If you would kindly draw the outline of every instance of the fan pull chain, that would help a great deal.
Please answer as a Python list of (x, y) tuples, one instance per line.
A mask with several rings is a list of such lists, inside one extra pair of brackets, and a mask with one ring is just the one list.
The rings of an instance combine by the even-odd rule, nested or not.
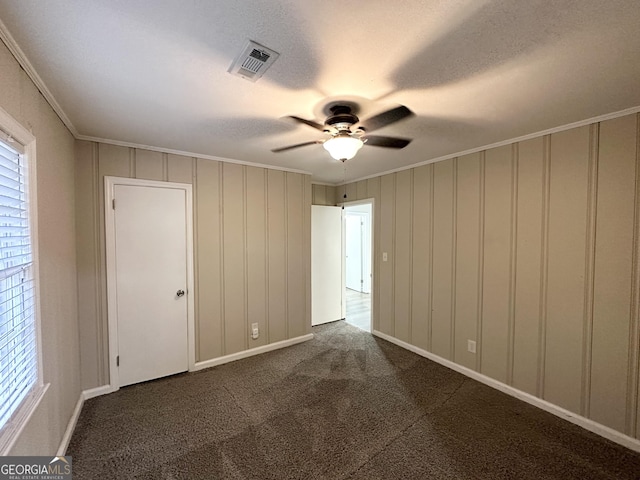
[(346, 185), (346, 162), (345, 160), (342, 160), (343, 166), (343, 186), (344, 190), (343, 195), (343, 199), (347, 200)]

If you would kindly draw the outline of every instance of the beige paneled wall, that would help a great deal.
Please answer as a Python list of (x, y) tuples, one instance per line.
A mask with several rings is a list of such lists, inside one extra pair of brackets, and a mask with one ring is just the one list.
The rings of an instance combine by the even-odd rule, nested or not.
[(36, 138), (37, 204), (32, 206), (38, 217), (38, 236), (43, 374), (43, 382), (51, 384), (11, 450), (11, 455), (55, 455), (81, 393), (76, 267), (76, 235), (74, 181), (74, 138), (3, 43), (0, 41), (0, 106), (26, 129), (30, 130)]
[[(638, 353), (640, 310), (640, 115), (630, 115), (347, 185), (349, 200), (375, 198), (374, 328), (628, 435), (640, 438), (638, 387), (640, 376)], [(478, 342), (475, 355), (467, 350), (468, 339)], [(382, 262), (382, 252), (388, 253), (388, 262)]]
[[(108, 384), (106, 286), (104, 232), (104, 202), (103, 179), (105, 175), (187, 183), (194, 186), (194, 232), (196, 332), (196, 361), (204, 361), (310, 333), (310, 210), (312, 191), (309, 176), (299, 174), (84, 141), (76, 144), (76, 182), (79, 268), (81, 277), (79, 306), (80, 312), (82, 383), (84, 389)], [(255, 340), (250, 338), (250, 323), (259, 323), (260, 337)]]
[(312, 203), (315, 205), (320, 205), (335, 206), (337, 202), (337, 187), (317, 184), (312, 184)]

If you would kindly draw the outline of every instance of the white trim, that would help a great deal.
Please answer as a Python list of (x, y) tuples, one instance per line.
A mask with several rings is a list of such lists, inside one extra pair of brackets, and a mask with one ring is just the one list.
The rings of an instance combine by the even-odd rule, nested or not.
[(598, 116), (564, 125), (533, 133), (466, 150), (438, 157), (413, 164), (358, 178), (342, 183), (331, 184), (331, 186), (339, 187), (344, 185), (403, 171), (429, 164), (483, 151), (548, 135), (584, 126), (633, 114), (640, 113), (640, 106), (636, 106), (627, 109)]
[[(369, 331), (373, 333), (374, 327), (374, 290), (375, 268), (375, 263), (376, 259), (375, 252), (375, 197), (371, 197), (365, 199), (343, 202), (336, 204), (342, 207), (344, 212), (345, 207), (364, 205), (370, 205), (371, 209), (369, 221), (370, 225), (370, 276), (370, 287), (369, 310), (370, 314), (369, 327)], [(345, 292), (344, 298), (346, 299), (346, 218), (343, 213), (343, 288)], [(346, 300), (343, 304), (343, 317), (346, 318)]]
[(193, 371), (196, 371), (220, 365), (253, 356), (287, 347), (313, 339), (313, 333), (269, 344), (216, 358), (195, 363)]
[(313, 185), (317, 185), (334, 187), (337, 185), (333, 183), (332, 183), (316, 181), (311, 181), (312, 186)]
[(8, 427), (0, 438), (0, 456), (7, 456), (22, 433), (22, 432), (37, 409), (49, 388), (50, 384), (48, 383), (40, 386), (35, 386), (34, 391), (25, 398), (20, 408), (16, 410), (15, 415), (5, 427)]
[(29, 61), (24, 53), (12, 36), (2, 21), (0, 19), (0, 38), (14, 57), (18, 63), (24, 70), (28, 76), (64, 124), (69, 130), (76, 139), (79, 133), (62, 108), (58, 103), (43, 81)]
[(111, 388), (111, 385), (107, 385), (98, 387), (82, 391), (80, 394), (77, 402), (59, 446), (56, 455), (59, 456), (64, 456), (76, 427), (85, 401), (92, 398), (114, 392), (118, 389)]
[(116, 185), (142, 186), (160, 188), (184, 190), (186, 195), (187, 261), (187, 300), (188, 370), (193, 371), (195, 364), (195, 334), (194, 299), (195, 293), (194, 280), (193, 225), (192, 185), (180, 183), (104, 176), (105, 193), (105, 223), (107, 282), (107, 298), (109, 353), (109, 383), (112, 392), (119, 389), (118, 369), (116, 362), (118, 351), (117, 318), (116, 268), (115, 245), (115, 211), (111, 207), (114, 196), (114, 189)]
[(66, 452), (80, 415), (82, 408), (85, 399), (83, 393), (81, 392), (73, 412), (69, 420), (67, 427), (59, 445), (58, 450), (56, 454), (58, 456), (64, 456)]
[(85, 401), (93, 398), (115, 392), (119, 389), (110, 385), (105, 385), (103, 386), (97, 387), (90, 389), (84, 390), (82, 393), (83, 398)]
[(249, 166), (274, 170), (311, 175), (312, 173), (308, 171), (253, 162), (230, 159), (229, 158), (178, 150), (141, 144), (83, 135), (76, 135), (76, 139), (80, 140), (96, 142), (118, 146), (147, 150), (201, 159), (218, 161), (222, 162)]
[[(0, 437), (0, 449), (3, 456), (11, 449), (16, 442), (49, 388), (49, 384), (44, 384), (43, 369), (43, 356), (41, 326), (40, 289), (38, 220), (36, 140), (34, 135), (11, 116), (7, 111), (0, 107), (0, 126), (5, 133), (9, 134), (20, 144), (24, 147), (24, 155), (28, 162), (28, 176), (27, 180), (28, 196), (29, 224), (31, 239), (33, 286), (34, 285), (35, 328), (37, 357), (37, 379), (32, 392), (23, 399), (22, 404), (14, 413), (15, 417), (6, 425)], [(3, 31), (4, 26), (0, 20), (0, 37), (4, 42)]]
[(574, 413), (556, 405), (510, 386), (429, 352), (391, 336), (374, 330), (373, 335), (383, 339), (453, 370), (502, 392), (539, 408), (625, 447), (636, 452), (640, 452), (640, 440), (628, 436), (611, 428)]

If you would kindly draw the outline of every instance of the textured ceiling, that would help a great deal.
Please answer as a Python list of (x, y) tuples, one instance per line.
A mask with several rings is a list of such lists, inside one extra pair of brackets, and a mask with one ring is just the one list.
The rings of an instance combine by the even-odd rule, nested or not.
[[(314, 181), (335, 183), (367, 176), (640, 105), (640, 2), (636, 0), (451, 0), (391, 1), (199, 0), (46, 0), (0, 0), (0, 19), (81, 137), (90, 137), (312, 172)], [(338, 99), (357, 101), (361, 119), (402, 103), (417, 115), (379, 130), (375, 134), (414, 138), (410, 146), (398, 151), (366, 146), (345, 167), (331, 159), (319, 144), (277, 154), (270, 149), (322, 138), (322, 132), (281, 118), (289, 114), (323, 122), (326, 103)], [(256, 84), (226, 72), (249, 38), (280, 52), (280, 57)]]

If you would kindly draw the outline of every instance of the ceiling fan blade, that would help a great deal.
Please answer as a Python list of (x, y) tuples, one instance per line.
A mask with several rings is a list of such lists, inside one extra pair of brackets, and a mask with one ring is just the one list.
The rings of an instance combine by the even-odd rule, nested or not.
[(316, 141), (311, 141), (302, 143), (274, 149), (271, 150), (272, 152), (277, 153), (297, 148), (310, 145), (323, 143), (323, 141), (319, 140), (314, 140)]
[(295, 116), (288, 116), (288, 118), (290, 118), (300, 123), (302, 123), (307, 125), (318, 130), (323, 131), (326, 129), (326, 126), (310, 120), (305, 119)]
[(403, 138), (371, 135), (367, 135), (360, 138), (366, 141), (366, 145), (390, 148), (399, 149), (406, 147), (412, 140)]
[(405, 106), (400, 106), (381, 113), (360, 122), (359, 126), (363, 127), (367, 132), (376, 130), (383, 127), (391, 124), (413, 115), (415, 114)]

